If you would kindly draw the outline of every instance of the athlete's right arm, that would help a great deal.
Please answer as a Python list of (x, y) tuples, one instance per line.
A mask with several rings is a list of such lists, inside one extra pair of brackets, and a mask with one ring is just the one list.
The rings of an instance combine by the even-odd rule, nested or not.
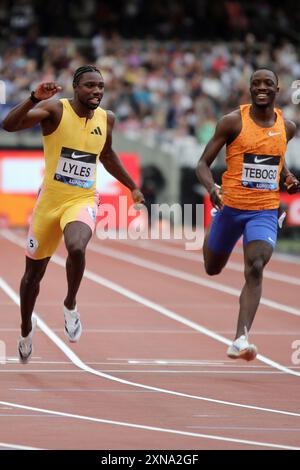
[(236, 130), (238, 123), (236, 113), (230, 113), (222, 118), (217, 124), (214, 135), (213, 136), (206, 146), (202, 155), (200, 158), (196, 168), (196, 174), (199, 181), (207, 190), (210, 195), (211, 202), (216, 209), (222, 209), (222, 204), (219, 187), (215, 185), (212, 173), (210, 167), (213, 162), (224, 145), (230, 141), (237, 134)]
[(11, 132), (33, 127), (39, 123), (47, 119), (50, 119), (53, 106), (48, 102), (44, 102), (62, 89), (59, 86), (52, 82), (47, 83), (43, 83), (38, 86), (34, 92), (34, 97), (40, 101), (40, 103), (36, 104), (29, 98), (11, 110), (3, 121), (2, 126), (6, 131)]

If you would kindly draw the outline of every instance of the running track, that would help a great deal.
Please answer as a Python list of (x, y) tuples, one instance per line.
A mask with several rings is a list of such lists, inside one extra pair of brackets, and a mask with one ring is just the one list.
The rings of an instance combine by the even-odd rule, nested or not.
[(64, 266), (66, 253), (62, 245), (49, 265), (35, 310), (39, 326), (34, 337), (34, 352), (32, 361), (24, 366), (17, 363), (16, 342), (19, 332), (18, 287), (24, 264), (24, 233), (2, 230), (0, 234), (1, 265), (0, 272), (0, 338), (6, 345), (7, 364), (0, 364), (0, 449), (201, 449), (300, 449), (300, 309), (299, 305), (300, 261), (275, 256), (266, 271), (262, 301), (251, 333), (251, 340), (260, 348), (258, 359), (250, 363), (229, 360), (226, 355), (227, 345), (233, 337), (237, 318), (238, 296), (243, 282), (241, 253), (235, 252), (227, 269), (219, 276), (211, 278), (205, 275), (200, 253), (185, 251), (182, 243), (169, 241), (100, 241), (94, 238), (87, 253), (87, 268), (78, 299), (84, 330), (80, 342), (74, 345), (68, 343), (63, 333), (62, 303), (66, 287)]

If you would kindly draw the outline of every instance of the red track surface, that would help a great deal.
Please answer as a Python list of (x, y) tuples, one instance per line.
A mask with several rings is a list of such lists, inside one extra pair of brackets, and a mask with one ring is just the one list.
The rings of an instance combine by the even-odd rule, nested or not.
[[(220, 290), (224, 285), (239, 290), (243, 283), (242, 273), (228, 268), (217, 278), (206, 277), (198, 252), (185, 252), (180, 243), (150, 241), (144, 242), (99, 241), (94, 239), (87, 256), (87, 277), (83, 281), (78, 299), (84, 330), (80, 343), (73, 345), (68, 343), (63, 333), (62, 303), (66, 290), (65, 271), (59, 264), (51, 263), (44, 279), (35, 312), (66, 345), (63, 350), (38, 327), (34, 337), (34, 353), (32, 361), (26, 367), (16, 361), (16, 341), (19, 334), (19, 308), (8, 295), (7, 284), (17, 293), (24, 264), (23, 248), (4, 237), (0, 237), (1, 261), (0, 276), (6, 283), (0, 290), (0, 339), (6, 343), (7, 363), (0, 366), (0, 446), (12, 448), (16, 445), (48, 449), (262, 449), (300, 446), (300, 367), (292, 363), (292, 343), (300, 338), (300, 311), (299, 306), (300, 264), (273, 259), (266, 271), (292, 277), (281, 281), (265, 277), (263, 297), (279, 303), (272, 307), (261, 304), (250, 336), (263, 356), (299, 373), (295, 376), (257, 359), (250, 363), (231, 361), (226, 356), (227, 345), (197, 330), (197, 324), (232, 341), (237, 318), (238, 298)], [(108, 375), (95, 375), (74, 365), (68, 355), (71, 349), (85, 366)], [(125, 295), (100, 284), (94, 273), (126, 289)], [(179, 320), (165, 316), (162, 307), (180, 316)], [(214, 288), (201, 285), (202, 280), (216, 282), (219, 287)], [(242, 255), (236, 252), (230, 260), (242, 264)], [(143, 261), (156, 263), (147, 267), (135, 265)], [(287, 306), (294, 307), (296, 315), (284, 311)], [(170, 270), (169, 274), (158, 272), (161, 266)], [(56, 254), (66, 257), (62, 246)], [(137, 294), (142, 298), (129, 298), (130, 292)], [(145, 305), (146, 300), (156, 303), (155, 307)], [(114, 381), (117, 377), (124, 382)], [(132, 257), (120, 259), (124, 255)]]

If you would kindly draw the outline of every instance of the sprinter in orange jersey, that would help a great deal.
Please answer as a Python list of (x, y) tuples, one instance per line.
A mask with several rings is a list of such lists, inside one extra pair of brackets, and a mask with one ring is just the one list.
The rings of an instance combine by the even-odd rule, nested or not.
[(76, 304), (76, 297), (85, 268), (85, 251), (95, 226), (98, 204), (98, 195), (96, 191), (96, 178), (97, 164), (99, 160), (112, 175), (131, 190), (133, 201), (138, 204), (144, 202), (144, 197), (124, 168), (112, 148), (112, 131), (115, 119), (114, 114), (99, 107), (104, 91), (104, 82), (101, 72), (94, 66), (89, 65), (78, 68), (75, 72), (73, 79), (74, 97), (70, 99), (48, 100), (62, 89), (55, 83), (42, 83), (31, 94), (29, 98), (10, 111), (3, 123), (4, 130), (16, 131), (32, 127), (40, 123), (42, 129), (45, 160), (45, 176), (34, 208), (27, 241), (26, 266), (20, 288), (21, 310), (21, 336), (18, 343), (19, 358), (22, 363), (28, 362), (32, 353), (32, 339), (35, 323), (32, 313), (39, 291), (40, 282), (44, 276), (49, 260), (56, 249), (63, 235), (68, 254), (66, 265), (68, 289), (63, 306), (66, 336), (72, 342), (78, 341), (81, 335), (82, 327)]
[[(243, 235), (245, 271), (245, 283), (240, 296), (240, 308), (235, 339), (228, 349), (226, 354), (231, 358), (255, 359), (257, 353), (257, 346), (248, 343), (248, 335), (260, 301), (262, 291), (263, 269), (270, 260), (277, 238), (277, 222), (279, 203), (279, 185), (280, 175), (284, 178), (289, 194), (299, 190), (299, 181), (287, 169), (284, 160), (287, 142), (294, 136), (296, 128), (294, 123), (284, 119), (280, 110), (274, 107), (276, 95), (279, 91), (277, 74), (267, 68), (260, 68), (252, 74), (250, 81), (251, 104), (245, 105), (225, 116), (218, 123), (214, 135), (207, 145), (197, 165), (196, 173), (199, 180), (209, 192), (212, 204), (217, 211), (205, 237), (203, 252), (206, 272), (210, 275), (219, 274), (225, 266), (238, 239)], [(214, 182), (210, 166), (224, 145), (226, 145), (226, 162), (227, 168), (222, 178), (222, 190)]]

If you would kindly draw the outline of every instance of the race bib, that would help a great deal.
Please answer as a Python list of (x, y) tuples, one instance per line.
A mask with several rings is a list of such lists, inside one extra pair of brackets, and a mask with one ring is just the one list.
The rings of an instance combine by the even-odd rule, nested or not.
[(244, 157), (242, 173), (242, 186), (252, 189), (269, 190), (275, 191), (278, 187), (278, 175), (280, 160), (280, 156), (261, 155), (253, 154), (244, 154)]
[(92, 187), (95, 181), (97, 154), (71, 149), (66, 147), (62, 147), (61, 153), (54, 176), (55, 180), (69, 185), (88, 189)]

